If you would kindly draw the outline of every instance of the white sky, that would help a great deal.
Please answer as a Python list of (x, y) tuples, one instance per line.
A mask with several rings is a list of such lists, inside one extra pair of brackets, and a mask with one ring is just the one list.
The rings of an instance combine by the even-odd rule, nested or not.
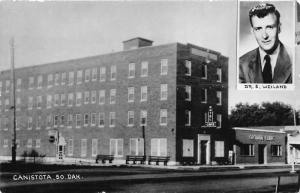
[[(299, 86), (300, 82), (300, 77), (297, 77), (297, 91), (236, 91), (236, 40), (237, 0), (230, 1), (217, 1), (213, 2), (203, 1), (175, 2), (129, 2), (43, 2), (0, 2), (0, 70), (8, 69), (10, 61), (9, 46), (9, 38), (14, 36), (16, 45), (15, 56), (16, 67), (35, 65), (64, 60), (108, 53), (122, 50), (122, 41), (138, 36), (155, 41), (153, 45), (157, 45), (175, 42), (190, 43), (218, 51), (229, 58), (229, 107), (233, 107), (238, 102), (260, 103), (262, 101), (280, 101), (297, 106), (300, 110), (300, 103), (296, 104), (296, 99), (300, 100)], [(296, 74), (300, 74), (298, 66)]]

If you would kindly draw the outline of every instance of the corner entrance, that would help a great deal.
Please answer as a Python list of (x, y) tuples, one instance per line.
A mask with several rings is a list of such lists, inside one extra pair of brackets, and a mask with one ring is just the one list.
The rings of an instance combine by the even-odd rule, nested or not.
[(258, 147), (258, 163), (261, 164), (266, 164), (267, 162), (267, 146), (264, 144), (259, 144)]
[(205, 135), (199, 134), (198, 137), (198, 150), (197, 163), (203, 165), (211, 164), (210, 163), (210, 145), (211, 141), (210, 139), (210, 135)]
[(57, 145), (56, 156), (57, 160), (64, 160), (65, 156), (65, 149), (66, 143), (64, 137), (60, 136), (58, 139)]

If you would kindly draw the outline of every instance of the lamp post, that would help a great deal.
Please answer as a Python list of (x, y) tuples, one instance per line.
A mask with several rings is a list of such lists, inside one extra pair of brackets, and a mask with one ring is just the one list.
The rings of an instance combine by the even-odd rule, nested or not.
[(146, 122), (145, 118), (142, 118), (142, 135), (144, 142), (144, 154), (146, 160), (146, 143), (145, 128), (145, 122)]

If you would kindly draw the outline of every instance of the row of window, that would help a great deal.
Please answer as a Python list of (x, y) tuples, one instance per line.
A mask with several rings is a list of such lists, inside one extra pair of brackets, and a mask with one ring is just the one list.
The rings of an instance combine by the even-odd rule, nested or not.
[[(255, 156), (255, 145), (253, 144), (243, 144), (242, 143), (241, 148), (240, 154), (243, 156)], [(282, 156), (282, 146), (280, 145), (271, 145), (271, 155), (274, 156)]]
[[(185, 157), (194, 157), (194, 140), (192, 139), (183, 139), (182, 142), (182, 156)], [(226, 156), (224, 154), (224, 141), (215, 141), (214, 145), (215, 149), (215, 157), (222, 157)]]

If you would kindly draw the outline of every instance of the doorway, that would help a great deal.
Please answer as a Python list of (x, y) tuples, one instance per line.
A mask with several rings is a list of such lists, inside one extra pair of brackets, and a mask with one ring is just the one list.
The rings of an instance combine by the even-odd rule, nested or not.
[(267, 162), (267, 154), (266, 156), (267, 152), (266, 149), (266, 145), (264, 144), (259, 144), (258, 147), (258, 163), (261, 164), (266, 164)]
[(58, 147), (57, 156), (59, 160), (63, 160), (64, 158), (64, 146), (62, 145), (58, 145)]
[(200, 134), (198, 136), (198, 154), (197, 163), (203, 165), (211, 164), (210, 163), (210, 135), (206, 135)]

